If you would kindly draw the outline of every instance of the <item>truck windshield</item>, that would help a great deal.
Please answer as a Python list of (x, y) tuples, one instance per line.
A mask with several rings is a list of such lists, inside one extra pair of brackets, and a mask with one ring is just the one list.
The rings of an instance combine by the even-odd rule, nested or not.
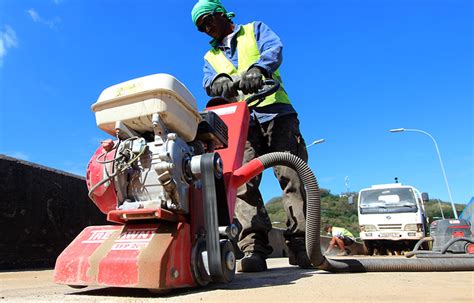
[(391, 188), (387, 189), (378, 189), (361, 191), (359, 199), (360, 214), (383, 213), (392, 213), (415, 212), (418, 210), (414, 191), (410, 188)]

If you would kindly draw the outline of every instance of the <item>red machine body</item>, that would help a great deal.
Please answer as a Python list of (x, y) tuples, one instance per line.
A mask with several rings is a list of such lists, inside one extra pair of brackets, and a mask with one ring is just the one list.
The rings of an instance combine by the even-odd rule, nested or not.
[[(201, 188), (192, 185), (189, 189), (189, 213), (181, 214), (161, 208), (117, 209), (117, 191), (112, 180), (103, 183), (105, 176), (114, 173), (112, 166), (103, 162), (111, 161), (116, 155), (112, 152), (107, 152), (101, 146), (92, 157), (87, 170), (87, 184), (89, 188), (97, 186), (91, 197), (99, 209), (106, 214), (109, 221), (119, 225), (95, 226), (87, 227), (77, 237), (59, 256), (56, 263), (54, 275), (54, 282), (77, 287), (92, 285), (157, 289), (163, 289), (204, 285), (209, 282), (200, 264), (203, 241), (210, 237), (203, 234), (205, 214)], [(228, 218), (233, 219), (237, 188), (263, 170), (261, 163), (253, 161), (241, 168), (249, 121), (249, 112), (245, 102), (241, 102), (207, 108), (215, 113), (224, 121), (228, 128), (228, 147), (217, 150), (223, 162), (223, 176), (227, 204)]]
[(93, 226), (85, 228), (59, 257), (56, 264), (54, 276), (54, 282), (74, 286), (100, 285), (107, 286), (161, 289), (190, 286), (196, 285), (192, 277), (190, 261), (191, 250), (189, 248), (191, 242), (190, 225), (183, 222), (167, 222), (139, 225), (123, 225)]
[[(107, 152), (102, 145), (96, 151), (92, 158), (89, 161), (86, 173), (86, 182), (89, 189), (103, 180), (106, 176), (106, 170), (113, 174), (113, 167), (110, 163), (103, 165), (96, 161), (111, 161), (115, 156), (115, 152)], [(109, 211), (115, 210), (117, 205), (116, 201), (117, 199), (115, 187), (113, 182), (107, 182), (97, 188), (92, 194), (91, 199), (98, 208), (106, 215)]]
[(249, 122), (249, 112), (246, 104), (242, 102), (240, 103), (233, 103), (229, 105), (224, 105), (208, 108), (208, 110), (215, 112), (224, 121), (228, 128), (228, 147), (223, 149), (219, 149), (218, 152), (223, 161), (223, 166), (224, 182), (226, 186), (226, 192), (229, 211), (229, 217), (233, 219), (237, 189), (241, 184), (237, 185), (235, 181), (239, 178), (234, 174), (236, 170), (242, 166), (243, 157)]

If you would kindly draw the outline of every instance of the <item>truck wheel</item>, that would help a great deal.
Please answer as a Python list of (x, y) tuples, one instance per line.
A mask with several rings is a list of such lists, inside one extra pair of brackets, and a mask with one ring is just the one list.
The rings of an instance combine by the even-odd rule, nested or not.
[(367, 253), (367, 255), (372, 256), (374, 255), (374, 248), (373, 244), (368, 241), (364, 241), (363, 243), (364, 243), (365, 250)]
[(421, 246), (422, 250), (424, 250), (428, 251), (432, 249), (432, 242), (430, 241), (428, 241), (424, 243)]

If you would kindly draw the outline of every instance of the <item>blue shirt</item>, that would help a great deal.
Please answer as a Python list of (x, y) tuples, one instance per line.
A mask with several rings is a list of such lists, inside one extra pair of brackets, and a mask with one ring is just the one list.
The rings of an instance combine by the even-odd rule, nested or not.
[[(260, 21), (254, 21), (254, 31), (257, 44), (260, 54), (260, 59), (249, 67), (257, 66), (263, 69), (269, 78), (278, 68), (282, 61), (282, 51), (283, 45), (280, 39), (267, 25)], [(296, 112), (290, 104), (277, 103), (266, 106), (254, 108), (253, 115), (261, 123), (268, 122), (277, 117), (289, 114), (296, 114)], [(230, 44), (230, 48), (225, 46), (220, 42), (217, 43), (216, 47), (222, 50), (224, 54), (235, 67), (238, 68), (238, 59), (236, 33), (241, 30), (241, 25), (236, 25), (233, 32)], [(203, 86), (206, 90), (211, 84), (217, 73), (205, 59), (203, 70), (204, 74), (203, 81)]]

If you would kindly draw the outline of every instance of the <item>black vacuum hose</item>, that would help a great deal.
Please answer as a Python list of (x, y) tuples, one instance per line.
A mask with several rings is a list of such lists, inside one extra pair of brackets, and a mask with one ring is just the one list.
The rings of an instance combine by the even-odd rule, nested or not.
[(430, 236), (422, 239), (417, 243), (412, 251), (405, 255), (409, 258), (416, 255), (419, 258), (430, 258), (428, 257), (436, 258), (440, 258), (444, 257), (451, 258), (457, 258), (455, 257), (466, 258), (473, 257), (473, 255), (465, 253), (461, 253), (447, 254), (448, 249), (456, 242), (464, 242), (474, 244), (474, 239), (467, 238), (463, 237), (450, 239), (441, 249), (440, 251), (434, 251), (418, 250), (419, 246), (418, 244), (425, 239), (429, 240), (433, 240)]
[(319, 187), (316, 178), (309, 167), (303, 160), (296, 156), (286, 152), (275, 152), (260, 156), (259, 158), (265, 169), (273, 166), (280, 165), (290, 167), (296, 171), (305, 186), (307, 214), (306, 217), (306, 247), (307, 253), (311, 262), (316, 268), (332, 272), (406, 272), (415, 271), (419, 272), (436, 271), (474, 271), (474, 257), (470, 258), (448, 258), (440, 262), (439, 258), (407, 259), (378, 259), (374, 258), (366, 259), (334, 259), (326, 258), (321, 251), (320, 242), (321, 214), (321, 207)]

